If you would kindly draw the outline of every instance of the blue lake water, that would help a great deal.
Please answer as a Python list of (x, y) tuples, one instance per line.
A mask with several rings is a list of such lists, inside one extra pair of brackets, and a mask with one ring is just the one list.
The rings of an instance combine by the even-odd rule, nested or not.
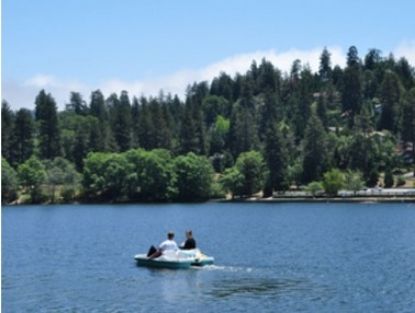
[[(22, 206), (2, 208), (2, 312), (258, 312), (415, 312), (415, 204), (315, 204), (205, 203), (207, 204)], [(169, 230), (175, 231), (178, 243), (184, 239), (184, 229), (192, 228), (199, 246), (206, 254), (216, 257), (216, 265), (201, 269), (179, 270), (160, 270), (137, 267), (133, 259), (134, 254), (145, 252), (151, 244), (158, 244)]]

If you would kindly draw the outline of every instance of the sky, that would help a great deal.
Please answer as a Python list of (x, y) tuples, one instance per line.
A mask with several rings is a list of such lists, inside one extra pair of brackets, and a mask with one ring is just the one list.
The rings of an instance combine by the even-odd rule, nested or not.
[(327, 46), (332, 55), (332, 64), (344, 65), (347, 49), (352, 45), (356, 46), (362, 58), (370, 48), (380, 49), (385, 57), (391, 53), (398, 57), (404, 56), (415, 66), (415, 1), (312, 0), (306, 1), (224, 0), (220, 1), (156, 0), (2, 0), (2, 99), (6, 99), (13, 109), (24, 107), (33, 109), (36, 95), (42, 87), (53, 95), (61, 110), (68, 101), (70, 91), (80, 91), (87, 101), (92, 90), (101, 89), (107, 97), (112, 92), (128, 91), (131, 96), (157, 95), (160, 89), (183, 96), (187, 84), (204, 80), (209, 81), (223, 71), (232, 75), (237, 72), (244, 73), (254, 59), (259, 61), (264, 57), (283, 71), (288, 71), (293, 61), (299, 59), (316, 71), (322, 49)]

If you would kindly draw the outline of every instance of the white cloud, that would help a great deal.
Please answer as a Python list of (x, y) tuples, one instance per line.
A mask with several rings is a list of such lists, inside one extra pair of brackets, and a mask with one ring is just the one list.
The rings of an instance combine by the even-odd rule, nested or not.
[(415, 66), (415, 40), (411, 41), (404, 41), (396, 47), (393, 51), (394, 56), (398, 58), (403, 57), (405, 57), (411, 65)]
[[(3, 99), (7, 99), (13, 108), (23, 107), (32, 108), (37, 93), (43, 88), (54, 96), (61, 110), (68, 101), (70, 91), (76, 91), (81, 92), (87, 100), (92, 90), (101, 89), (106, 96), (113, 92), (118, 93), (122, 90), (127, 90), (130, 95), (157, 95), (160, 90), (183, 96), (187, 85), (197, 81), (209, 81), (221, 72), (225, 72), (231, 75), (238, 73), (243, 73), (248, 70), (253, 60), (260, 64), (262, 57), (270, 61), (278, 68), (284, 72), (288, 72), (294, 60), (299, 59), (303, 65), (308, 64), (314, 71), (318, 70), (319, 60), (323, 46), (308, 50), (292, 49), (280, 52), (275, 50), (257, 51), (232, 56), (198, 69), (186, 69), (178, 71), (172, 74), (148, 80), (140, 80), (130, 81), (119, 79), (110, 79), (91, 85), (74, 80), (66, 80), (49, 75), (39, 74), (21, 83), (14, 81), (3, 81), (2, 90)], [(401, 43), (393, 52), (398, 57), (403, 56), (407, 57), (411, 64), (415, 64), (415, 41)], [(346, 58), (345, 52), (338, 46), (327, 47), (331, 54), (332, 65), (344, 66)]]
[[(279, 53), (274, 50), (262, 51), (240, 54), (227, 58), (199, 69), (182, 70), (175, 73), (158, 79), (143, 81), (135, 81), (111, 80), (104, 83), (100, 88), (106, 93), (113, 92), (119, 92), (122, 90), (126, 90), (133, 94), (157, 95), (160, 89), (174, 94), (183, 95), (188, 84), (198, 81), (210, 81), (221, 72), (225, 72), (232, 76), (238, 73), (243, 73), (248, 70), (253, 60), (259, 63), (264, 58), (271, 62), (278, 68), (284, 72), (288, 72), (294, 60), (300, 59), (304, 65), (307, 64), (314, 70), (318, 70), (320, 56), (323, 48), (319, 47), (311, 50), (300, 50), (294, 49)], [(345, 61), (345, 55), (340, 47), (328, 47), (333, 65), (344, 65)]]

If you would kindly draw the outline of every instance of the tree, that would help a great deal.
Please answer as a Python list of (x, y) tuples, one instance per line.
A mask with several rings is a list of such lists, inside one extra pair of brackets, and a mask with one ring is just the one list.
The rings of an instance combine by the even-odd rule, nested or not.
[(1, 123), (1, 153), (4, 158), (10, 162), (12, 161), (12, 149), (13, 131), (14, 115), (7, 102), (3, 100), (2, 102)]
[(328, 195), (333, 196), (337, 196), (339, 190), (344, 187), (345, 181), (343, 173), (339, 170), (337, 169), (333, 169), (324, 174), (323, 185), (325, 191)]
[[(413, 88), (405, 94), (402, 106), (402, 120), (401, 124), (402, 132), (401, 136), (404, 143), (412, 143), (412, 153), (413, 163), (415, 163), (415, 88)], [(415, 175), (415, 165), (414, 167), (414, 177)]]
[(415, 142), (415, 87), (405, 94), (403, 103), (402, 108), (402, 140), (406, 142)]
[(347, 66), (349, 67), (360, 66), (361, 61), (360, 60), (358, 56), (358, 51), (356, 47), (354, 46), (350, 46), (347, 55)]
[(82, 183), (85, 195), (88, 199), (111, 200), (125, 200), (126, 192), (129, 187), (126, 179), (131, 172), (131, 167), (124, 154), (96, 152), (98, 153), (89, 153), (85, 161), (84, 165)]
[(332, 73), (331, 65), (331, 61), (330, 59), (331, 55), (327, 48), (324, 48), (322, 53), (320, 57), (320, 61), (319, 72), (320, 78), (322, 82), (326, 82), (330, 80), (331, 78), (331, 71)]
[(36, 98), (35, 103), (35, 118), (39, 125), (38, 131), (39, 149), (40, 157), (44, 159), (53, 159), (53, 158), (61, 155), (61, 148), (60, 135), (56, 103), (50, 94), (46, 94), (44, 90), (41, 90)]
[(222, 71), (219, 76), (220, 77), (216, 77), (212, 80), (210, 94), (218, 96), (221, 96), (230, 101), (232, 101), (239, 96), (234, 97), (234, 83), (231, 77)]
[(119, 100), (116, 94), (111, 94), (107, 101), (110, 108), (111, 118), (111, 125), (113, 134), (119, 150), (120, 152), (127, 151), (131, 146), (131, 126), (132, 122), (131, 115), (131, 106), (127, 91), (122, 91)]
[(205, 122), (207, 126), (208, 127), (212, 126), (215, 122), (218, 115), (227, 116), (229, 116), (229, 111), (228, 107), (229, 107), (228, 101), (224, 98), (219, 96), (210, 95), (210, 96), (205, 97), (202, 102), (202, 108), (205, 121)]
[(230, 121), (222, 116), (223, 115), (219, 115), (216, 117), (216, 121), (215, 123), (212, 127), (210, 131), (210, 155), (212, 155), (216, 153), (221, 153), (223, 152), (225, 148), (228, 135), (229, 135)]
[(76, 165), (77, 170), (81, 171), (83, 167), (83, 160), (90, 151), (98, 152), (104, 146), (104, 139), (100, 130), (99, 120), (94, 116), (89, 115), (85, 116), (79, 115), (72, 112), (62, 112), (60, 115), (60, 122), (62, 135), (61, 135), (64, 154), (65, 157)]
[(303, 182), (306, 183), (320, 179), (327, 166), (327, 153), (326, 134), (323, 126), (319, 118), (314, 114), (310, 118), (306, 128), (305, 133), (303, 155)]
[(179, 156), (174, 160), (174, 170), (177, 178), (176, 185), (178, 194), (177, 195), (177, 200), (184, 201), (204, 200), (209, 198), (211, 191), (213, 180), (213, 170), (212, 166), (207, 158), (203, 156), (198, 156), (191, 152), (187, 154)]
[(280, 83), (280, 73), (276, 71), (272, 63), (268, 61), (263, 58), (259, 67), (258, 70), (257, 85), (258, 91), (267, 93), (268, 92), (273, 93), (278, 92), (279, 87)]
[(326, 101), (325, 97), (321, 94), (320, 95), (317, 102), (317, 107), (316, 112), (324, 127), (327, 131), (328, 123), (327, 110)]
[(306, 125), (310, 117), (311, 113), (312, 94), (313, 84), (313, 75), (309, 67), (305, 67), (301, 73), (301, 79), (298, 84), (298, 89), (293, 93), (293, 97), (295, 108), (295, 113), (294, 117), (295, 121), (295, 132), (297, 141), (300, 141), (304, 136), (304, 125)]
[(384, 181), (384, 186), (385, 188), (389, 188), (393, 187), (394, 183), (394, 180), (392, 170), (388, 167), (385, 172)]
[(377, 49), (370, 49), (366, 56), (365, 57), (364, 65), (365, 69), (370, 70), (374, 70), (377, 65), (381, 62), (381, 51)]
[(307, 192), (308, 192), (314, 197), (316, 196), (323, 191), (324, 191), (324, 188), (322, 183), (317, 181), (312, 181), (314, 182), (310, 182), (306, 187)]
[(109, 124), (108, 110), (105, 104), (104, 96), (100, 90), (96, 90), (91, 93), (91, 98), (89, 110), (89, 114), (97, 118), (99, 123), (98, 122), (99, 130), (98, 137), (95, 137), (94, 140), (96, 146), (91, 150), (96, 151), (115, 151), (115, 140), (113, 137), (112, 131)]
[(236, 167), (232, 167), (225, 170), (219, 181), (224, 191), (228, 193), (230, 192), (232, 195), (232, 199), (234, 199), (235, 195), (238, 195), (243, 194), (244, 176)]
[(147, 149), (151, 149), (155, 147), (155, 144), (153, 138), (154, 131), (155, 125), (153, 125), (153, 121), (147, 100), (145, 98), (141, 98), (140, 103), (140, 108), (138, 120), (137, 134), (139, 143), (141, 148)]
[(190, 102), (186, 100), (186, 103), (181, 123), (180, 136), (180, 152), (185, 153), (190, 152), (199, 153), (198, 148), (198, 139), (194, 136), (195, 130), (195, 121), (193, 120), (191, 106)]
[(131, 110), (132, 126), (132, 141), (131, 146), (132, 148), (136, 148), (140, 147), (140, 126), (139, 122), (140, 116), (140, 105), (138, 100), (135, 96), (133, 99)]
[(25, 109), (20, 109), (16, 114), (16, 116), (13, 131), (13, 142), (12, 140), (13, 148), (13, 161), (16, 165), (22, 163), (28, 159), (33, 153), (34, 149), (34, 135), (35, 127), (33, 119), (32, 114), (29, 110)]
[(398, 106), (400, 101), (401, 91), (400, 83), (399, 79), (395, 73), (388, 71), (385, 76), (381, 85), (381, 93), (382, 111), (379, 123), (379, 130), (386, 129), (396, 133), (397, 128), (398, 116)]
[(352, 171), (350, 170), (346, 173), (345, 178), (345, 189), (353, 191), (354, 195), (355, 195), (357, 191), (361, 190), (364, 186), (364, 183), (361, 172), (357, 171)]
[(278, 120), (279, 115), (281, 119), (281, 112), (280, 105), (278, 99), (276, 95), (266, 91), (264, 95), (264, 101), (263, 105), (259, 109), (260, 116), (259, 119), (259, 125), (258, 130), (260, 139), (263, 140), (266, 136), (269, 128), (273, 127)]
[(344, 72), (343, 82), (342, 99), (343, 112), (348, 112), (349, 116), (349, 125), (352, 126), (353, 122), (354, 116), (360, 112), (362, 101), (362, 88), (360, 74), (360, 68), (357, 66), (352, 66), (346, 68)]
[(81, 115), (86, 115), (88, 112), (88, 108), (86, 103), (83, 99), (81, 94), (77, 92), (71, 92), (70, 95), (70, 101), (66, 106), (66, 110)]
[(160, 201), (165, 201), (173, 199), (177, 193), (175, 186), (176, 182), (176, 178), (173, 166), (173, 161), (170, 153), (166, 150), (162, 149), (158, 149), (150, 151), (146, 151), (141, 149), (126, 151), (125, 156), (130, 165), (131, 170), (127, 177), (127, 185), (129, 200)]
[(264, 186), (265, 180), (267, 173), (266, 166), (262, 156), (259, 152), (255, 151), (249, 151), (240, 154), (235, 164), (236, 169), (243, 175), (243, 184), (237, 195), (242, 196), (250, 196), (262, 190)]
[(17, 198), (18, 184), (17, 176), (16, 172), (9, 164), (6, 159), (2, 157), (1, 164), (1, 193), (2, 203), (9, 203), (13, 201)]
[(154, 98), (151, 102), (150, 100), (149, 108), (152, 121), (152, 125), (157, 126), (152, 128), (153, 132), (151, 133), (152, 141), (151, 147), (152, 149), (156, 148), (171, 149), (172, 145), (172, 135), (171, 131), (168, 126), (168, 121), (169, 117), (167, 112), (162, 108), (159, 102)]
[(53, 160), (47, 160), (44, 162), (46, 171), (46, 182), (49, 188), (49, 197), (51, 202), (54, 203), (56, 196), (56, 186), (63, 186), (66, 193), (73, 189), (73, 195), (74, 195), (80, 181), (80, 174), (76, 170), (74, 165), (67, 160), (61, 157), (58, 157)]
[(181, 123), (180, 136), (180, 149), (181, 153), (193, 152), (197, 154), (205, 154), (207, 151), (205, 131), (203, 120), (203, 114), (201, 109), (201, 105), (196, 102), (196, 101), (189, 90), (187, 97), (182, 119)]
[(269, 174), (269, 184), (272, 190), (284, 190), (288, 189), (289, 185), (287, 179), (287, 168), (288, 164), (287, 159), (288, 159), (287, 152), (283, 138), (277, 124), (276, 123), (268, 129), (267, 135), (265, 139), (265, 157), (268, 168)]
[(404, 58), (399, 59), (395, 67), (395, 71), (400, 79), (404, 87), (408, 90), (414, 87), (415, 82), (415, 78), (414, 74), (413, 69), (409, 63), (406, 58), (402, 57)]
[(230, 128), (229, 139), (231, 151), (235, 158), (241, 153), (257, 148), (258, 144), (257, 130), (257, 126), (255, 121), (255, 117), (253, 109), (248, 106), (253, 104), (242, 103), (240, 102), (235, 104), (230, 121)]
[(46, 176), (46, 172), (44, 167), (42, 163), (34, 156), (33, 156), (27, 160), (22, 164), (18, 168), (18, 173), (20, 184), (25, 190), (25, 191), (29, 192), (32, 203), (36, 203), (42, 199), (42, 194), (41, 185), (45, 182)]
[(378, 166), (372, 161), (370, 162), (369, 163), (368, 170), (368, 174), (366, 179), (366, 183), (368, 187), (375, 187), (378, 183), (379, 177), (379, 173)]
[[(75, 136), (75, 140), (72, 152), (73, 160), (78, 171), (82, 171), (84, 159), (87, 155), (89, 151), (90, 145), (89, 141), (90, 137), (90, 132), (89, 125), (88, 121), (84, 121), (84, 122), (79, 124), (76, 130)], [(92, 139), (95, 140), (95, 138)]]

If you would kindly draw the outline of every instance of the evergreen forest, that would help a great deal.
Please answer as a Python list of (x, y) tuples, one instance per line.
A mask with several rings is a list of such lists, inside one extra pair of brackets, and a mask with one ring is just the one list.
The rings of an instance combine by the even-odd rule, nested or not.
[[(415, 148), (415, 69), (405, 58), (395, 59), (393, 55), (385, 56), (377, 49), (369, 50), (366, 55), (360, 56), (356, 47), (348, 48), (346, 66), (332, 66), (330, 51), (326, 49), (321, 52), (319, 70), (314, 72), (299, 60), (294, 61), (289, 72), (282, 72), (264, 58), (259, 64), (254, 61), (247, 72), (232, 76), (222, 72), (210, 82), (196, 82), (188, 86), (183, 98), (161, 92), (157, 96), (135, 97), (124, 91), (106, 96), (99, 90), (92, 91), (90, 95), (83, 95), (76, 91), (71, 92), (63, 110), (59, 110), (52, 94), (40, 89), (35, 101), (34, 111), (24, 108), (14, 111), (5, 98), (2, 102), (2, 170), (2, 203), (104, 202), (179, 201), (201, 201), (213, 198), (262, 196), (266, 197), (283, 195), (289, 190), (304, 190), (314, 196), (323, 195), (336, 196), (340, 189), (357, 191), (367, 187), (391, 187), (408, 185), (407, 172), (414, 172)], [(26, 105), (13, 103), (13, 108)]]

